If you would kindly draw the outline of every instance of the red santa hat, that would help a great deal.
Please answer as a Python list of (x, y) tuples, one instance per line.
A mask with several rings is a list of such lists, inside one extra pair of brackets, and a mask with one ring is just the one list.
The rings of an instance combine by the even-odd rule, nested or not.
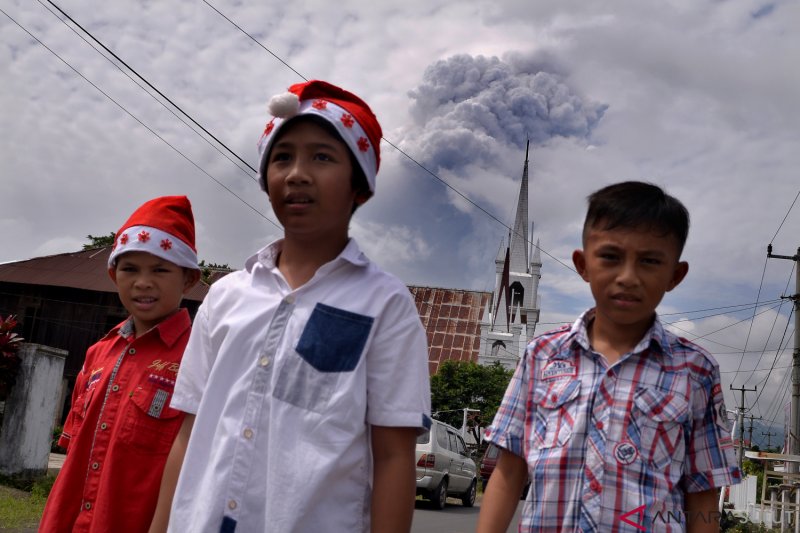
[(146, 252), (171, 262), (179, 266), (199, 270), (195, 241), (195, 231), (193, 214), (190, 202), (186, 196), (165, 196), (150, 200), (139, 207), (129, 218), (116, 234), (115, 243), (108, 260), (109, 270), (116, 266), (116, 259), (122, 254), (135, 251)]
[(382, 137), (382, 131), (377, 119), (367, 104), (356, 95), (324, 81), (313, 80), (290, 86), (288, 92), (274, 96), (269, 103), (269, 110), (273, 117), (267, 124), (258, 144), (259, 154), (259, 179), (262, 189), (266, 190), (266, 159), (272, 144), (282, 126), (294, 117), (302, 115), (314, 115), (320, 117), (333, 125), (357, 160), (366, 177), (371, 193), (374, 193), (376, 177), (380, 164), (380, 141)]

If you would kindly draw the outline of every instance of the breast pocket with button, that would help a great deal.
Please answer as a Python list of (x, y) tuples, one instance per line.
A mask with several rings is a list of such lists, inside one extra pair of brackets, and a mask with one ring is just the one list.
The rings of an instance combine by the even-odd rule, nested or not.
[(120, 440), (138, 449), (152, 453), (168, 453), (177, 434), (183, 419), (181, 411), (168, 407), (173, 392), (170, 387), (162, 388), (154, 383), (147, 382), (135, 388), (125, 409), (120, 429)]
[(644, 459), (648, 461), (657, 469), (662, 470), (671, 462), (682, 463), (685, 455), (684, 426), (687, 420), (689, 408), (687, 399), (681, 394), (656, 388), (643, 388), (638, 389), (634, 398), (634, 407), (633, 418), (635, 425), (638, 429), (640, 441), (639, 448)]
[(565, 445), (572, 434), (577, 414), (577, 399), (579, 395), (581, 382), (577, 380), (568, 379), (550, 384), (544, 383), (539, 385), (534, 393), (534, 401), (536, 405), (533, 429), (534, 442), (541, 448), (549, 448)]
[(320, 412), (326, 407), (342, 373), (351, 372), (357, 367), (369, 337), (374, 318), (318, 303), (312, 312), (299, 339), (294, 353), (288, 355), (281, 363), (273, 394), (277, 398), (297, 406)]

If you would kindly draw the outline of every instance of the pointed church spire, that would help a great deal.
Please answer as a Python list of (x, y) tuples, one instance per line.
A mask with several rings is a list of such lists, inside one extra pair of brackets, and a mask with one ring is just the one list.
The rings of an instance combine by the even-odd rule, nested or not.
[(513, 230), (511, 234), (509, 243), (510, 253), (511, 270), (515, 272), (529, 272), (528, 261), (528, 230), (527, 226), (528, 222), (528, 177), (529, 155), (529, 139), (526, 145), (526, 154)]
[(540, 248), (540, 241), (537, 237), (537, 240), (531, 261), (531, 264), (541, 267), (542, 265), (541, 255)]

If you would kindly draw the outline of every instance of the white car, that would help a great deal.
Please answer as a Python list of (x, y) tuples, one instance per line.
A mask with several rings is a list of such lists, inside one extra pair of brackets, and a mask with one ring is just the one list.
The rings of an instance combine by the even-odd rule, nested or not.
[(451, 426), (433, 419), (431, 430), (417, 438), (416, 451), (417, 494), (429, 499), (437, 509), (444, 509), (447, 496), (459, 498), (466, 508), (474, 505), (477, 488), (477, 470), (476, 465), (458, 430)]

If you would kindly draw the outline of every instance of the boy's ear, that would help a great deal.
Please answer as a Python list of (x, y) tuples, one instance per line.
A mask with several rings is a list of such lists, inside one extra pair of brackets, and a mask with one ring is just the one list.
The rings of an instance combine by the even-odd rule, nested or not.
[(109, 268), (108, 271), (110, 277), (115, 284), (117, 283), (116, 276), (116, 265), (115, 267)]
[(371, 193), (362, 190), (362, 191), (357, 192), (356, 196), (355, 197), (355, 202), (356, 206), (360, 206), (364, 204), (371, 196)]
[(589, 281), (586, 272), (586, 260), (584, 251), (580, 249), (577, 249), (573, 252), (572, 257), (573, 263), (577, 271), (584, 281)]
[(688, 262), (683, 261), (679, 261), (676, 265), (674, 270), (672, 279), (668, 285), (667, 292), (671, 291), (673, 289), (679, 285), (686, 276), (688, 272), (689, 267)]
[(185, 294), (193, 287), (199, 282), (201, 274), (200, 270), (192, 269), (184, 269), (184, 285), (183, 294)]

